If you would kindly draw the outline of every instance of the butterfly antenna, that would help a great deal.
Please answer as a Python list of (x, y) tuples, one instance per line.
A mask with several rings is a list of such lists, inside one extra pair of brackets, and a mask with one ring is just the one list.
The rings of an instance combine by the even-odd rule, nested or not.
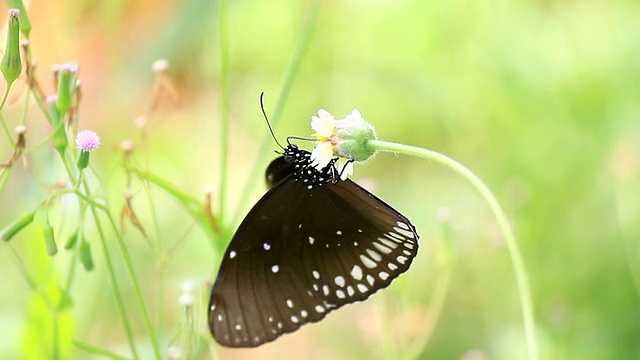
[(317, 138), (309, 137), (304, 137), (291, 135), (287, 137), (287, 141), (290, 145), (290, 139), (300, 140), (307, 141), (314, 141), (314, 142), (318, 140)]
[(260, 101), (261, 109), (267, 124), (272, 137), (278, 146), (284, 150), (285, 148), (281, 145), (277, 139), (271, 126), (267, 115), (264, 108), (263, 98), (264, 96), (264, 92), (261, 92), (260, 99)]

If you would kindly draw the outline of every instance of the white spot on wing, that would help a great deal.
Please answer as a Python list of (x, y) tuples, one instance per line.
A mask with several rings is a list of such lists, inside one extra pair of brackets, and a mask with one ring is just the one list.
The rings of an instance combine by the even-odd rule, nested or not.
[(408, 238), (413, 238), (415, 237), (414, 234), (410, 231), (396, 227), (394, 227), (394, 230), (398, 232), (399, 234), (404, 236)]
[(336, 230), (336, 235), (342, 235), (342, 231), (338, 230), (337, 232)]
[(313, 277), (317, 279), (321, 278), (320, 277), (320, 275), (318, 271), (314, 270), (312, 272)]
[(361, 280), (363, 276), (363, 272), (361, 267), (357, 265), (354, 265), (350, 273), (351, 276), (356, 280)]
[(312, 245), (314, 243), (315, 239), (312, 237), (310, 236), (308, 237), (309, 243), (310, 244)]
[(286, 304), (289, 308), (293, 308), (294, 305), (292, 300), (288, 299), (286, 300)]
[(397, 225), (402, 228), (406, 230), (410, 230), (409, 226), (405, 223), (401, 222), (397, 222)]
[(345, 281), (344, 277), (340, 276), (336, 276), (334, 280), (334, 281), (338, 286), (343, 287), (345, 286)]
[(393, 271), (397, 270), (399, 268), (393, 263), (388, 263), (388, 268)]
[(364, 284), (358, 283), (357, 286), (358, 290), (362, 293), (365, 293), (368, 289)]
[(383, 271), (379, 273), (379, 278), (384, 281), (385, 280), (389, 277), (389, 274)]
[(235, 251), (231, 251), (229, 254), (229, 258), (231, 259), (235, 258), (236, 254), (236, 252)]
[(239, 331), (240, 329), (241, 331), (241, 327), (242, 328), (240, 324), (236, 324), (235, 327), (235, 329)]
[(316, 305), (315, 307), (315, 311), (319, 313), (323, 313), (325, 310), (325, 308), (320, 305)]
[(374, 277), (368, 274), (366, 277), (366, 279), (370, 286), (373, 286), (375, 279)]
[(329, 287), (327, 285), (323, 285), (323, 294), (326, 296), (328, 296), (330, 292)]
[(270, 250), (271, 246), (269, 245), (271, 244), (265, 243), (264, 242), (263, 247), (266, 251)]
[(271, 271), (274, 273), (277, 273), (279, 271), (279, 267), (278, 265), (274, 265), (271, 267)]
[(299, 321), (298, 317), (296, 316), (291, 315), (293, 316), (290, 317), (292, 322), (294, 323), (298, 323)]
[(378, 240), (388, 247), (392, 249), (393, 249), (397, 248), (398, 244), (397, 243), (386, 238), (380, 238), (380, 237), (376, 239)]
[(373, 268), (374, 268), (378, 265), (376, 263), (367, 257), (363, 255), (361, 255), (359, 256), (362, 262), (365, 266), (366, 267), (370, 269)]
[(348, 296), (352, 297), (355, 293), (355, 291), (353, 287), (349, 285), (347, 288), (347, 292)]
[(346, 297), (345, 293), (341, 290), (337, 290), (336, 292), (336, 296), (341, 299), (347, 298)]
[(389, 254), (393, 251), (387, 247), (380, 244), (381, 243), (373, 242), (374, 247), (379, 251), (384, 254)]
[(366, 251), (371, 258), (375, 261), (377, 262), (382, 260), (382, 259), (381, 255), (374, 251), (375, 250), (370, 249), (366, 249)]
[(407, 259), (407, 258), (403, 256), (399, 256), (395, 259), (401, 264), (404, 265)]

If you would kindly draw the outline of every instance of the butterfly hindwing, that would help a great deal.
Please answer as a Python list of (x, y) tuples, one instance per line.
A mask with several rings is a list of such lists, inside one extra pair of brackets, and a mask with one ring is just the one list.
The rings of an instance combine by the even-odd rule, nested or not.
[(305, 323), (317, 322), (333, 310), (347, 304), (367, 299), (370, 295), (387, 286), (399, 275), (408, 269), (418, 250), (418, 235), (408, 219), (378, 198), (350, 180), (325, 183), (321, 186), (312, 186), (292, 174), (284, 176), (279, 171), (279, 180), (253, 208), (240, 225), (225, 254), (212, 293), (209, 310), (209, 324), (212, 334), (221, 345), (232, 347), (254, 347), (273, 340), (285, 333), (293, 332)]

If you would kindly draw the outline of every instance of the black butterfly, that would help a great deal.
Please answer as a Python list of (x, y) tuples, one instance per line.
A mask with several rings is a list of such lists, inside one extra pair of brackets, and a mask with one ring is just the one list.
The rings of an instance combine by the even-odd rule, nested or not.
[(381, 200), (350, 180), (341, 180), (334, 159), (320, 171), (311, 165), (311, 153), (289, 143), (282, 156), (272, 161), (267, 170), (267, 181), (271, 188), (252, 209), (240, 225), (226, 250), (211, 296), (209, 307), (209, 328), (217, 342), (227, 347), (254, 347), (274, 340), (281, 335), (295, 331), (303, 324), (321, 320), (331, 311), (347, 304), (367, 299), (370, 295), (390, 284), (392, 280), (408, 269), (418, 250), (418, 234), (408, 219)]

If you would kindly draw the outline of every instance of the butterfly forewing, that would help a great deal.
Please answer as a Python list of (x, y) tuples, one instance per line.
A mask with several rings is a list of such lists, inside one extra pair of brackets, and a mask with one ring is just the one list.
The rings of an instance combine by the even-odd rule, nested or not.
[[(311, 185), (294, 174), (283, 177), (254, 207), (240, 225), (226, 252), (212, 293), (209, 312), (209, 324), (212, 334), (221, 345), (232, 347), (254, 347), (273, 340), (282, 334), (292, 332), (306, 323), (319, 321), (332, 310), (353, 302), (364, 300), (376, 291), (389, 285), (393, 279), (408, 269), (418, 250), (418, 235), (409, 220), (385, 203), (350, 180), (324, 183), (320, 186)], [(309, 152), (295, 149), (307, 157)]]

